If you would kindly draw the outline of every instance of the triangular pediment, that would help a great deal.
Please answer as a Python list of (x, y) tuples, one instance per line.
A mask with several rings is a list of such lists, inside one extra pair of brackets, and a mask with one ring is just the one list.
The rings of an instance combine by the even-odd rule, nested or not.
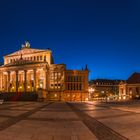
[(34, 53), (46, 51), (47, 50), (39, 49), (27, 48), (23, 48), (25, 49), (22, 49), (13, 53), (12, 53), (8, 55), (5, 56), (9, 56), (7, 57), (12, 56), (20, 55), (23, 54), (21, 55), (28, 54), (33, 54)]
[(5, 57), (15, 56), (20, 55), (31, 54), (41, 52), (47, 51), (48, 50), (40, 49), (35, 49), (30, 47), (30, 43), (27, 41), (24, 42), (26, 43), (21, 45), (21, 49), (13, 53), (6, 55)]

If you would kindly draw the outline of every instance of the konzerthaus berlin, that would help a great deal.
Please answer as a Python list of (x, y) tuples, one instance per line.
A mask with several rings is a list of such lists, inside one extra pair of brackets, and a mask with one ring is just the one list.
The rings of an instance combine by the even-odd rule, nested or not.
[(4, 65), (0, 66), (0, 91), (4, 92), (4, 93), (8, 92), (19, 93), (28, 93), (26, 94), (34, 93), (38, 94), (41, 91), (43, 91), (44, 98), (52, 100), (76, 101), (81, 101), (88, 100), (88, 74), (89, 72), (87, 67), (83, 70), (67, 70), (65, 64), (54, 64), (54, 62), (52, 52), (50, 49), (45, 50), (41, 49), (35, 49), (31, 48), (29, 42), (25, 42), (25, 43), (20, 50), (8, 55), (4, 56)]

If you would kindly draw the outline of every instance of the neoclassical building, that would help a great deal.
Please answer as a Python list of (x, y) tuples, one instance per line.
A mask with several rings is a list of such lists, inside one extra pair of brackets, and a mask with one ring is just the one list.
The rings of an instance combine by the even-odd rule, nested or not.
[(21, 49), (15, 52), (8, 55), (4, 56), (4, 63), (0, 68), (0, 91), (6, 93), (6, 92), (21, 93), (25, 93), (30, 94), (31, 92), (34, 93), (38, 94), (40, 90), (44, 92), (44, 97), (49, 100), (56, 100), (73, 101), (88, 100), (88, 76), (89, 72), (87, 67), (83, 70), (67, 70), (65, 64), (54, 64), (54, 62), (52, 52), (50, 49), (42, 50), (44, 49), (35, 49), (31, 48), (29, 42), (25, 42), (25, 45), (22, 45)]
[(129, 80), (123, 81), (121, 82), (119, 86), (119, 95), (120, 99), (133, 99), (140, 98), (140, 73), (136, 73), (136, 72), (132, 74), (128, 79)]

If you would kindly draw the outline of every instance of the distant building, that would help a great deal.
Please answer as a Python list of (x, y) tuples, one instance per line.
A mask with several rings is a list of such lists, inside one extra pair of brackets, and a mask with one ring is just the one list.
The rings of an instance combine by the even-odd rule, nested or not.
[(91, 97), (91, 98), (95, 98), (98, 97), (96, 98), (104, 97), (102, 98), (107, 97), (114, 98), (118, 98), (119, 92), (119, 85), (122, 80), (118, 80), (102, 79), (98, 79), (94, 80), (91, 80), (89, 83), (89, 89), (93, 89), (92, 92), (93, 90)]
[(54, 60), (53, 58), (52, 51), (49, 49), (44, 50), (42, 49), (35, 49), (31, 48), (29, 42), (26, 42), (24, 46), (23, 44), (21, 49), (11, 54), (4, 56), (4, 65), (0, 66), (0, 91), (5, 92), (11, 92), (15, 93), (15, 94), (19, 92), (24, 93), (28, 93), (32, 92), (37, 94), (41, 91), (43, 91), (43, 97), (49, 100), (53, 100), (74, 101), (83, 101), (87, 99), (88, 97), (88, 76), (89, 72), (87, 67), (83, 70), (67, 70), (65, 64), (54, 64)]
[(134, 73), (128, 78), (129, 79), (124, 82), (121, 82), (119, 88), (119, 93), (120, 99), (126, 99), (139, 98), (140, 96), (140, 73)]

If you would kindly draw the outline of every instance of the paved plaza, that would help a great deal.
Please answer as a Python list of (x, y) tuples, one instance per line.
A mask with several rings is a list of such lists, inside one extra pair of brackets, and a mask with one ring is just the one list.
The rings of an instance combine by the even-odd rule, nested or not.
[(78, 102), (47, 102), (4, 102), (0, 107), (0, 139), (3, 140), (53, 140), (109, 140), (140, 140), (140, 101), (130, 101), (132, 102), (109, 103), (87, 102), (82, 102), (84, 103)]

